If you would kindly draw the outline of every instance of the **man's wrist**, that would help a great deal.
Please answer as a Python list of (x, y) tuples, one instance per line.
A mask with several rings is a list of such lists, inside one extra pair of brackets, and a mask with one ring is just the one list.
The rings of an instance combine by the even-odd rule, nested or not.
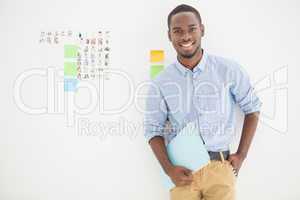
[(174, 167), (175, 166), (170, 163), (166, 165), (165, 168), (165, 172), (168, 176), (169, 175), (171, 171)]
[(237, 153), (243, 160), (247, 157), (247, 152), (241, 151), (238, 150)]

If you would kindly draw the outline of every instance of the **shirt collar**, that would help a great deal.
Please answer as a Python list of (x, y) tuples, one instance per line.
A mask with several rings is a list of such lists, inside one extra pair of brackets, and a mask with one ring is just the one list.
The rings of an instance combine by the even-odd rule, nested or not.
[(182, 75), (186, 76), (186, 74), (190, 72), (195, 73), (199, 71), (200, 72), (204, 70), (205, 69), (205, 65), (207, 57), (207, 54), (205, 50), (203, 50), (203, 54), (201, 59), (199, 63), (192, 69), (194, 70), (191, 70), (187, 68), (178, 61), (178, 59), (176, 59), (175, 65), (176, 67)]

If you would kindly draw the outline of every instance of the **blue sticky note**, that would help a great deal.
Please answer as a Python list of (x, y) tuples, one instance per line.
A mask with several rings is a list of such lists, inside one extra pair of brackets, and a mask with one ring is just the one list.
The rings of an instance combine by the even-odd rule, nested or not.
[(78, 82), (78, 79), (72, 78), (65, 78), (64, 81), (64, 91), (67, 92), (72, 92), (76, 91)]
[[(195, 172), (199, 170), (210, 162), (210, 158), (208, 152), (205, 147), (201, 138), (198, 125), (197, 120), (187, 124), (171, 141), (166, 147), (169, 158), (173, 165), (177, 165), (185, 167)], [(164, 181), (166, 186), (169, 190), (175, 186), (174, 184), (168, 176), (164, 174)]]

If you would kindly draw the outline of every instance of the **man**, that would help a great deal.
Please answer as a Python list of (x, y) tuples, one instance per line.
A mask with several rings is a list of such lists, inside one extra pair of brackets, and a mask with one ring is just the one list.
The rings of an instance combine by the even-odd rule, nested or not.
[[(234, 188), (235, 184), (235, 179), (247, 154), (256, 129), (261, 103), (254, 93), (250, 83), (249, 78), (240, 65), (230, 60), (209, 54), (201, 48), (201, 41), (205, 31), (199, 12), (193, 7), (186, 5), (179, 5), (168, 15), (168, 33), (169, 39), (177, 53), (177, 60), (167, 68), (152, 81), (146, 102), (145, 127), (145, 136), (164, 171), (177, 187), (171, 189), (171, 200), (196, 200), (200, 199), (211, 200), (230, 200), (235, 198)], [(166, 146), (187, 123), (196, 119), (199, 119), (201, 137), (210, 156), (211, 163), (194, 174), (184, 166), (175, 166), (171, 163), (166, 150)], [(241, 138), (237, 152), (230, 154), (229, 147), (234, 135), (235, 120), (234, 115), (234, 108), (236, 103), (245, 114)], [(164, 132), (167, 120), (173, 129), (168, 133)]]

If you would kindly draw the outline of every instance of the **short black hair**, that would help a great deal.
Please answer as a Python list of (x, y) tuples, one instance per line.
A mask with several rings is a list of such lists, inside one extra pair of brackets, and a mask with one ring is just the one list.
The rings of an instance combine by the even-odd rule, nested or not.
[(198, 10), (191, 6), (184, 4), (180, 4), (182, 5), (179, 5), (170, 12), (168, 16), (168, 27), (170, 30), (170, 25), (172, 16), (173, 16), (181, 12), (191, 12), (195, 14), (195, 15), (198, 19), (200, 24), (202, 23), (202, 20), (200, 15), (198, 11)]

